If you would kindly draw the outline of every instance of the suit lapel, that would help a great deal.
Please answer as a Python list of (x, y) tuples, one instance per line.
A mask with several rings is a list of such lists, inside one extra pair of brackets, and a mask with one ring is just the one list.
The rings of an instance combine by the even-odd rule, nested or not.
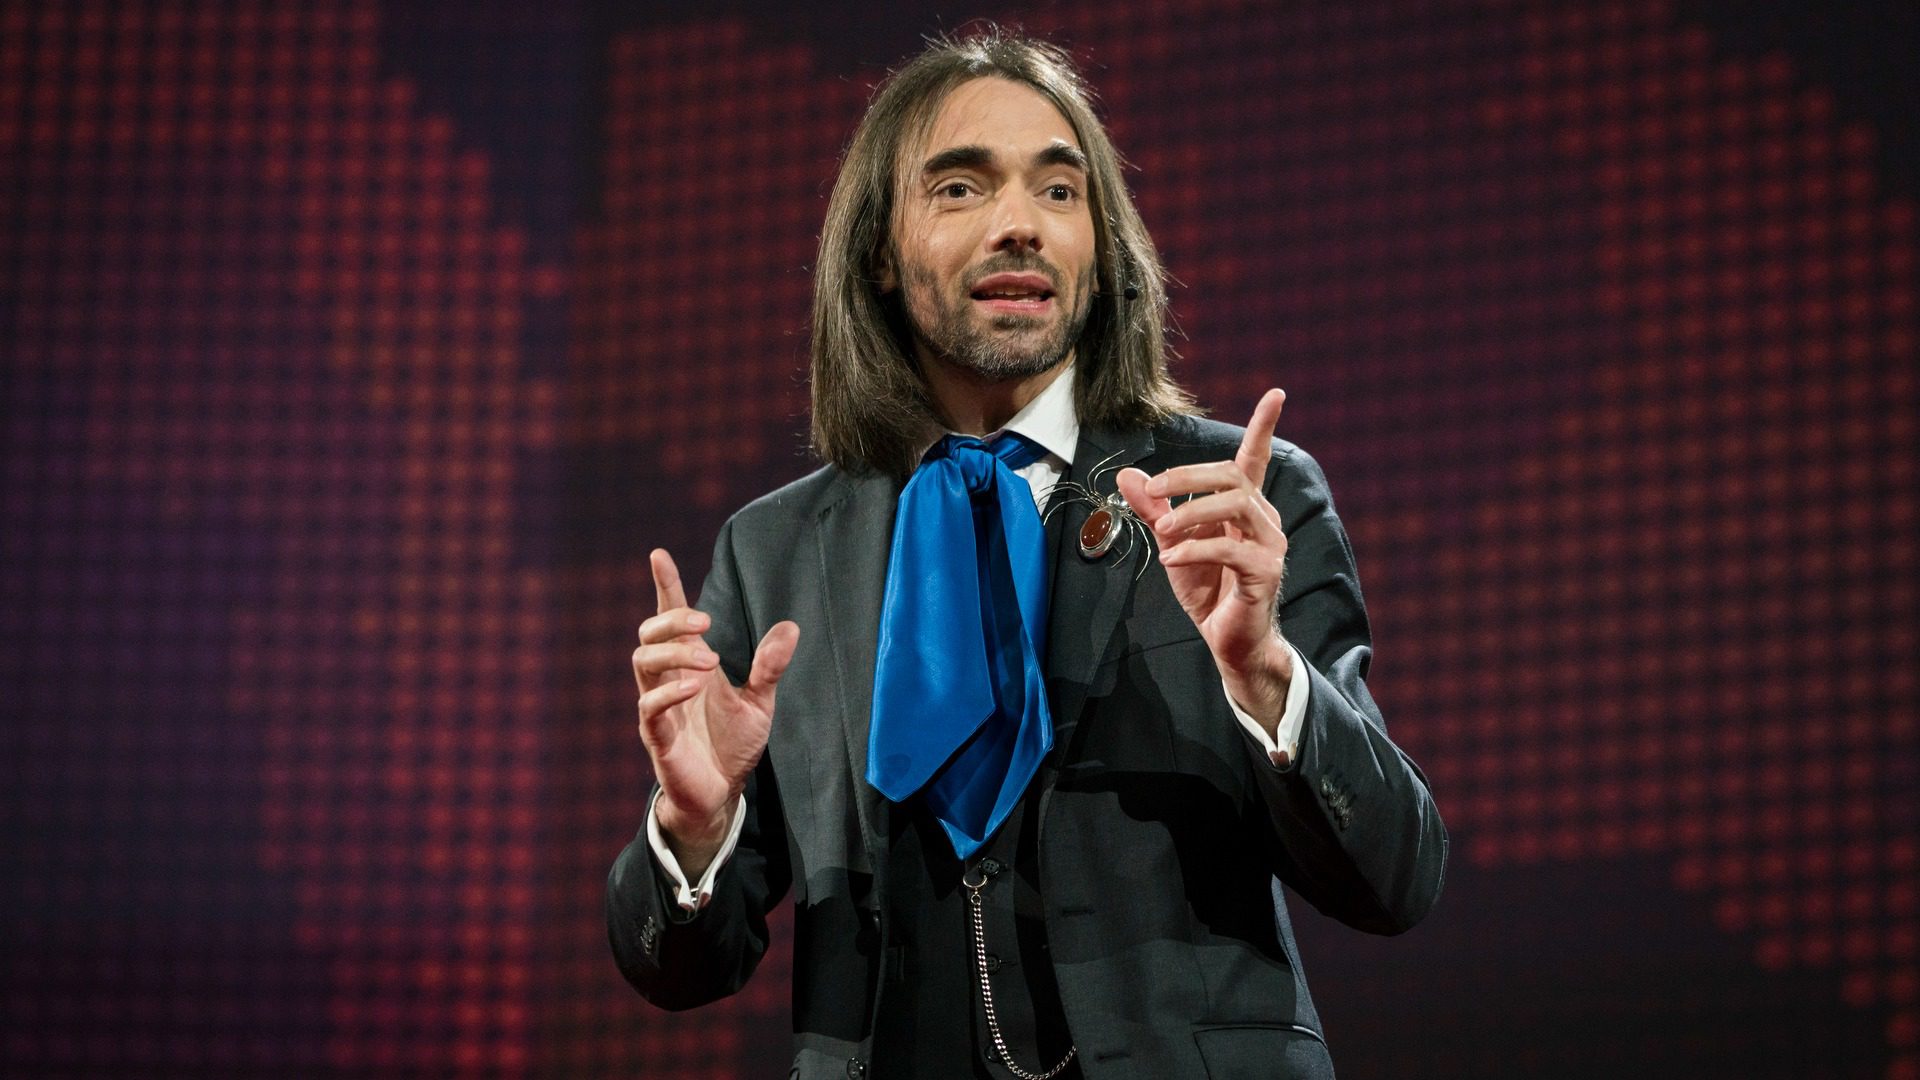
[[(1089, 560), (1079, 553), (1078, 534), (1094, 507), (1058, 488), (1050, 500), (1050, 539), (1054, 546), (1047, 667), (1058, 754), (1080, 713), (1095, 669), (1113, 635), (1142, 558), (1153, 558), (1152, 550), (1142, 550), (1141, 541), (1121, 537), (1104, 557)], [(1101, 499), (1114, 492), (1117, 472), (1153, 453), (1152, 434), (1144, 428), (1116, 433), (1083, 427), (1067, 479), (1093, 489)]]
[(822, 578), (825, 582), (827, 625), (841, 698), (844, 741), (852, 776), (853, 800), (868, 852), (883, 850), (887, 832), (886, 801), (866, 780), (872, 697), (879, 628), (899, 485), (885, 474), (843, 477), (847, 494), (822, 510), (816, 538)]

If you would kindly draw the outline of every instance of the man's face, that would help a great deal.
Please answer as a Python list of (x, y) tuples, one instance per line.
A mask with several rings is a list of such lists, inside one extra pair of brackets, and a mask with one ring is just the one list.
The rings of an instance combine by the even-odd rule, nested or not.
[(997, 78), (982, 78), (961, 85), (947, 97), (922, 146), (908, 149), (901, 166), (902, 188), (894, 220), (894, 260), (882, 275), (883, 288), (900, 287), (919, 353), (991, 379), (1015, 379), (1046, 372), (1069, 355), (1085, 324), (1092, 298), (1095, 235), (1089, 206), (1086, 159), (1069, 124), (1047, 99), (1027, 86)]

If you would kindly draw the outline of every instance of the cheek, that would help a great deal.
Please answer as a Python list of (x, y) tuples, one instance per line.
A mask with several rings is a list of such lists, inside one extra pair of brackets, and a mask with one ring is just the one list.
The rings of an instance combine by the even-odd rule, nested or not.
[(1091, 280), (1095, 260), (1096, 244), (1091, 220), (1076, 223), (1063, 244), (1063, 254), (1067, 255), (1066, 265), (1073, 269), (1076, 280)]
[(919, 238), (923, 264), (937, 278), (948, 279), (958, 276), (965, 268), (971, 248), (950, 230), (930, 229)]
[(952, 221), (953, 215), (909, 214), (896, 220), (896, 248), (904, 260), (935, 268), (940, 267), (955, 245), (957, 229)]
[(946, 320), (957, 304), (951, 297), (952, 286), (950, 282), (923, 263), (913, 262), (903, 266), (901, 295), (907, 315), (913, 323), (922, 328), (933, 326)]

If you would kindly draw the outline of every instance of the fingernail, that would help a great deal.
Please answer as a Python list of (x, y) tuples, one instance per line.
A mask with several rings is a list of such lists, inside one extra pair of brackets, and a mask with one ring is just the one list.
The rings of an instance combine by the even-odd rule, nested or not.
[(695, 657), (696, 661), (703, 664), (710, 663), (717, 659), (717, 655), (709, 650), (702, 649), (696, 652)]
[(689, 622), (693, 627), (702, 628), (707, 626), (710, 621), (709, 617), (703, 613), (695, 612), (690, 617)]
[(690, 691), (696, 689), (698, 685), (698, 680), (689, 678), (681, 680), (678, 687), (683, 691)]

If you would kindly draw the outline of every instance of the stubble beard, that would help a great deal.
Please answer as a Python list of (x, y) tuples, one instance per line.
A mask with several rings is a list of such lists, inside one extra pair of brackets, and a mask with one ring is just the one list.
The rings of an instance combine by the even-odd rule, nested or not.
[[(905, 267), (905, 295), (909, 326), (921, 345), (934, 356), (975, 375), (996, 382), (1031, 377), (1051, 370), (1067, 356), (1079, 339), (1089, 317), (1091, 302), (1091, 266), (1074, 288), (1075, 309), (1047, 330), (1041, 317), (1004, 313), (981, 319), (968, 290), (961, 287), (955, 296), (941, 288), (933, 273), (921, 267)], [(1029, 264), (984, 268), (982, 272), (1025, 271), (1036, 269)]]

